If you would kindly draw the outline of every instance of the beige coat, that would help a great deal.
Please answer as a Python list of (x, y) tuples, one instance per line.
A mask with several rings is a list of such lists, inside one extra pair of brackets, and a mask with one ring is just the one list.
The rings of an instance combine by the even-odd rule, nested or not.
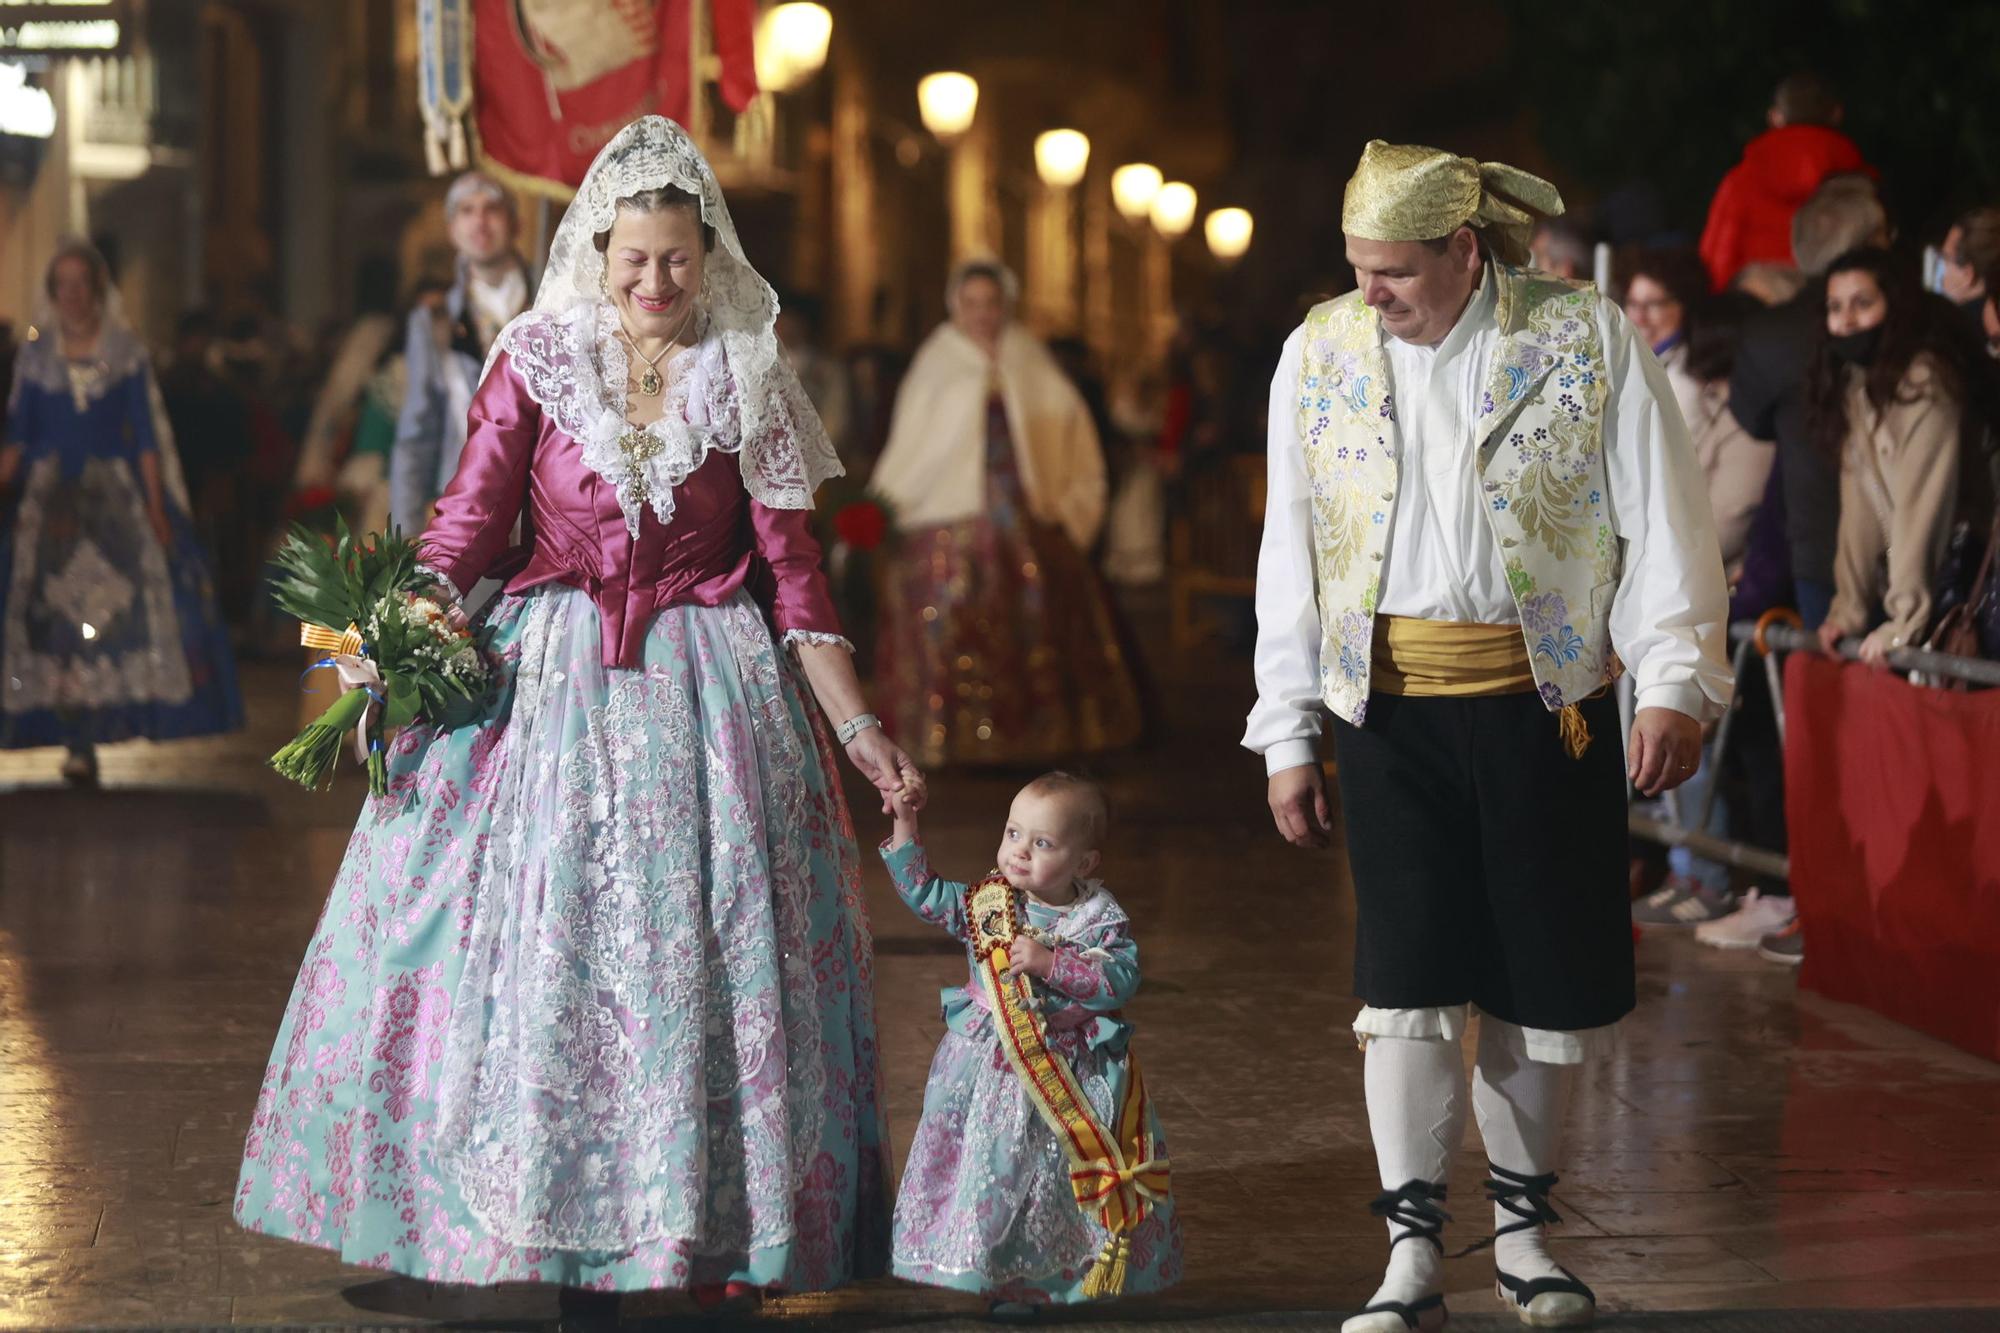
[(1879, 414), (1867, 398), (1862, 371), (1851, 368), (1847, 401), (1848, 433), (1842, 459), (1840, 519), (1835, 560), (1836, 591), (1828, 618), (1852, 635), (1866, 631), (1879, 606), (1887, 618), (1879, 631), (1891, 649), (1916, 643), (1932, 617), (1932, 586), (1947, 545), (1960, 474), (1961, 405), (1937, 386), (1931, 362), (1921, 356), (1912, 365), (1891, 402)]
[(1704, 474), (1724, 565), (1732, 584), (1738, 575), (1753, 517), (1762, 500), (1776, 454), (1776, 443), (1758, 440), (1745, 431), (1728, 408), (1728, 383), (1724, 380), (1703, 385), (1688, 424), (1698, 465)]

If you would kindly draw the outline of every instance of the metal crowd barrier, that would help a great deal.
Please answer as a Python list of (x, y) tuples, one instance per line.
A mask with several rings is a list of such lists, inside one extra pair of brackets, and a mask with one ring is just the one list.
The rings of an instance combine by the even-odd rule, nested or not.
[[(1789, 879), (1789, 859), (1785, 854), (1745, 842), (1706, 833), (1718, 785), (1711, 776), (1700, 808), (1692, 819), (1685, 818), (1677, 792), (1668, 792), (1663, 799), (1669, 818), (1663, 820), (1637, 808), (1628, 816), (1631, 835), (1669, 847), (1684, 846), (1697, 855), (1767, 876)], [(1768, 616), (1761, 622), (1741, 622), (1731, 626), (1734, 671), (1739, 680), (1751, 669), (1753, 656), (1761, 658), (1779, 741), (1783, 744), (1785, 729), (1781, 654), (1799, 651), (1819, 651), (1818, 636)], [(1905, 648), (1887, 654), (1888, 665), (1923, 676), (1964, 681), (1975, 685), (2000, 686), (2000, 662)], [(1735, 709), (1724, 712), (1705, 762), (1719, 768), (1726, 752)], [(1632, 691), (1630, 674), (1621, 677), (1619, 697), (1625, 733), (1629, 736), (1632, 720)], [(1850, 637), (1839, 644), (1840, 657), (1858, 661), (1861, 639)]]

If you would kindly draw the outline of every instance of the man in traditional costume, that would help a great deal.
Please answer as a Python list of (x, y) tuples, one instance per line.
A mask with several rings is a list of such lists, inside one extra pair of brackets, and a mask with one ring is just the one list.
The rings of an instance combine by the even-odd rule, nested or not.
[(457, 254), (457, 273), (445, 301), (448, 323), (442, 343), (431, 310), (420, 302), (409, 316), (405, 337), (407, 384), (390, 465), (392, 519), (406, 534), (424, 531), (435, 504), (456, 473), (467, 435), (467, 412), (492, 345), (503, 328), (528, 307), (532, 294), (529, 267), (516, 251), (518, 220), (512, 195), (488, 175), (471, 170), (457, 177), (447, 191), (444, 206), (448, 230)]
[[(1500, 1294), (1527, 1324), (1551, 1328), (1589, 1323), (1595, 1296), (1544, 1249), (1569, 1075), (1603, 1047), (1636, 998), (1626, 885), (1626, 777), (1649, 795), (1683, 782), (1698, 760), (1702, 727), (1731, 697), (1725, 643), (1726, 587), (1702, 479), (1664, 371), (1615, 306), (1592, 287), (1523, 269), (1534, 219), (1563, 211), (1551, 184), (1509, 167), (1380, 141), (1369, 144), (1344, 196), (1343, 227), (1359, 290), (1316, 307), (1286, 343), (1271, 390), (1268, 509), (1258, 577), (1258, 692), (1244, 744), (1266, 756), (1273, 817), (1294, 845), (1325, 845), (1331, 822), (1314, 743), (1330, 711), (1358, 914), (1355, 975), (1367, 1102), (1384, 1192), (1370, 1208), (1389, 1222), (1392, 1253), (1383, 1286), (1345, 1333), (1393, 1333), (1441, 1324), (1446, 1175), (1471, 1103), (1488, 1153)], [(1611, 682), (1621, 663), (1634, 677), (1636, 714), (1622, 771)], [(1470, 1092), (1459, 1043), (1472, 1008), (1482, 1016)]]

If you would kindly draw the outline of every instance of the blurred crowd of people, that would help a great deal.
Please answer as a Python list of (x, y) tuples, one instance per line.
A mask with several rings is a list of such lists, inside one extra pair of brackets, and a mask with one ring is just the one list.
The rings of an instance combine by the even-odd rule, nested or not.
[[(1885, 670), (1906, 650), (2000, 659), (2000, 599), (1992, 575), (2000, 428), (2000, 206), (1971, 207), (1937, 238), (1902, 235), (1878, 188), (1878, 172), (1840, 130), (1842, 105), (1824, 80), (1801, 74), (1779, 84), (1762, 133), (1717, 188), (1698, 246), (1645, 243), (1618, 252), (1612, 278), (1627, 314), (1666, 368), (1704, 473), (1732, 588), (1732, 622), (1745, 625), (1773, 615), (1794, 618), (1829, 652), (1847, 650)], [(1674, 817), (1685, 827), (1775, 851), (1786, 847), (1780, 745), (1762, 672), (1742, 672), (1728, 753), (1676, 793)], [(1781, 885), (1737, 885), (1728, 865), (1676, 846), (1664, 881), (1634, 905), (1639, 923), (1693, 927), (1704, 942), (1795, 964), (1804, 950), (1793, 906)], [(1543, 264), (1586, 277), (1592, 238), (1569, 226), (1547, 226), (1540, 243)], [(1919, 683), (1958, 685), (1948, 673), (1917, 673)]]

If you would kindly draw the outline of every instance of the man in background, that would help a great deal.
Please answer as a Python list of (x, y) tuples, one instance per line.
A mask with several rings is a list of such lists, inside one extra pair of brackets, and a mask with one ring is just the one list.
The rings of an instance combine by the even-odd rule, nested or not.
[(467, 411), (491, 345), (508, 322), (527, 308), (533, 294), (528, 266), (515, 250), (518, 222), (513, 197), (493, 179), (479, 172), (467, 172), (455, 179), (444, 198), (448, 232), (457, 254), (456, 279), (446, 295), (442, 337), (430, 311), (420, 305), (410, 313), (404, 339), (408, 383), (390, 463), (392, 521), (407, 534), (414, 535), (426, 528), (434, 502), (455, 473), (465, 441)]

